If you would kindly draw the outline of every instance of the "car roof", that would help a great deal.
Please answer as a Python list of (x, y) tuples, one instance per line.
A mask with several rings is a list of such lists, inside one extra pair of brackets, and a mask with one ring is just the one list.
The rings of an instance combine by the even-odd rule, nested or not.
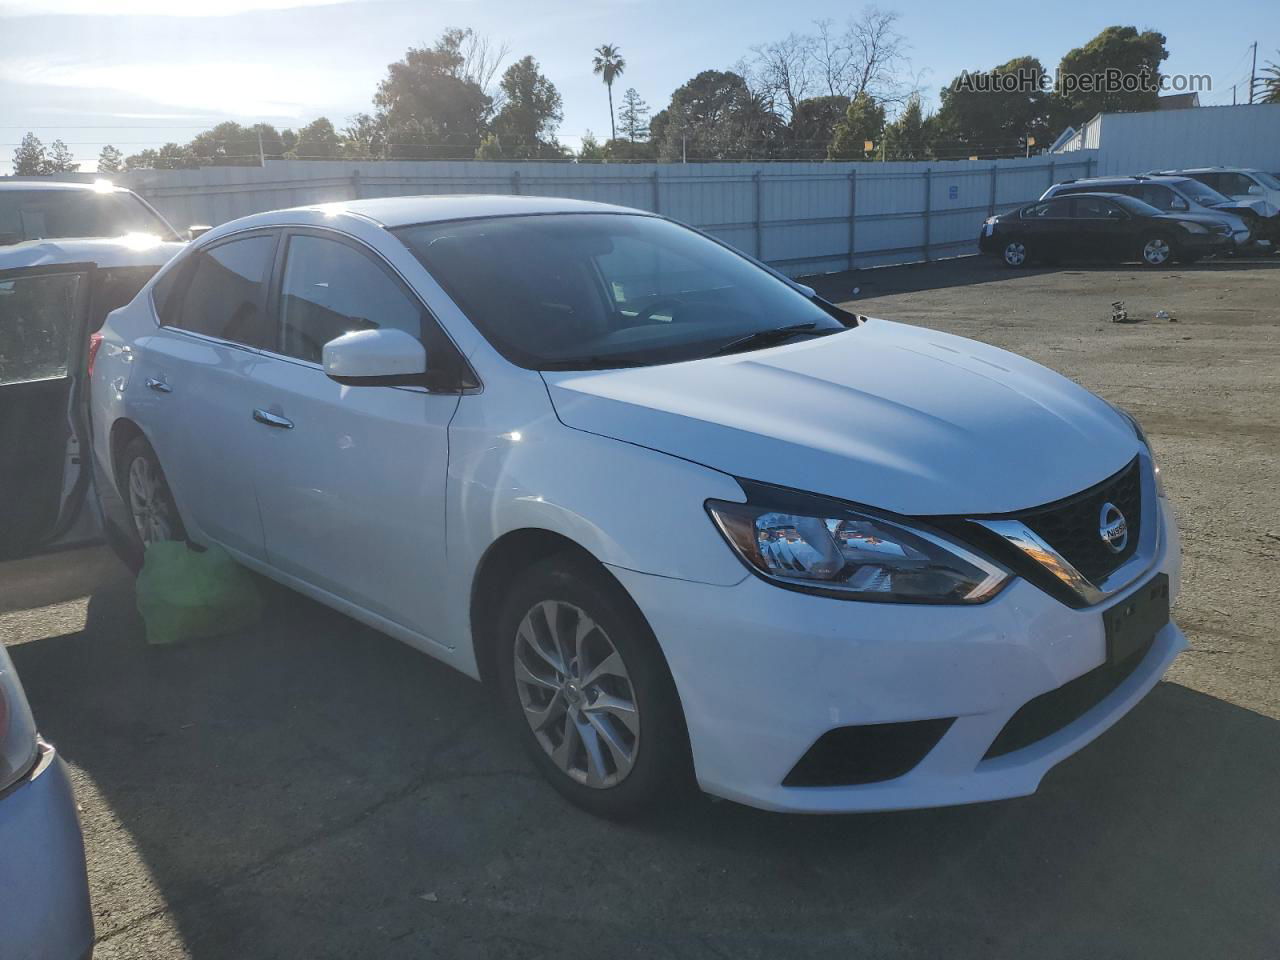
[(634, 209), (596, 202), (552, 197), (466, 194), (394, 197), (347, 201), (293, 208), (278, 213), (319, 210), (327, 214), (344, 213), (361, 216), (389, 228), (439, 221), (500, 216), (563, 213), (646, 213)]
[(108, 181), (102, 180), (93, 183), (39, 180), (16, 180), (0, 178), (0, 192), (7, 191), (89, 192), (97, 193), (108, 192), (133, 192), (124, 187), (112, 184)]
[(1064, 181), (1059, 186), (1070, 184), (1074, 186), (1083, 185), (1118, 183), (1153, 182), (1157, 183), (1180, 182), (1190, 178), (1181, 174), (1155, 174), (1151, 175), (1117, 176), (1086, 178)]
[(75, 263), (92, 263), (99, 267), (110, 268), (133, 266), (162, 266), (187, 245), (181, 242), (164, 241), (149, 235), (136, 234), (115, 238), (80, 238), (33, 240), (0, 247), (0, 270)]

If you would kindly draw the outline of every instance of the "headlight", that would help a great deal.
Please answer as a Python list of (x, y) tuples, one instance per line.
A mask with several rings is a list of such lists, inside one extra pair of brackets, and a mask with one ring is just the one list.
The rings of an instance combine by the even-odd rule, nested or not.
[(980, 603), (993, 597), (1010, 578), (1009, 573), (946, 536), (879, 515), (850, 508), (840, 502), (763, 487), (764, 492), (747, 504), (713, 500), (706, 502), (708, 512), (736, 554), (754, 571), (770, 581), (800, 589), (853, 600), (920, 603)]
[(37, 752), (36, 730), (26, 699), (4, 647), (0, 645), (0, 791), (4, 790), (29, 771), (36, 760)]
[(1209, 229), (1203, 225), (1195, 222), (1187, 221), (1179, 221), (1179, 225), (1188, 232), (1194, 234), (1205, 234), (1209, 233)]
[(1114, 404), (1108, 404), (1131, 425), (1139, 441), (1147, 448), (1154, 475), (1154, 485), (1158, 497), (1164, 498), (1166, 494), (1163, 483), (1161, 470), (1153, 446), (1136, 418), (1126, 410)]

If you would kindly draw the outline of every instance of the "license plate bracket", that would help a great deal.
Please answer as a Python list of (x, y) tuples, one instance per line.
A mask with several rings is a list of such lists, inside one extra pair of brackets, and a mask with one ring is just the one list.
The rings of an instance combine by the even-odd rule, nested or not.
[(1114, 605), (1103, 613), (1108, 663), (1115, 664), (1124, 662), (1143, 651), (1149, 646), (1156, 633), (1170, 621), (1169, 577), (1161, 572), (1125, 600)]

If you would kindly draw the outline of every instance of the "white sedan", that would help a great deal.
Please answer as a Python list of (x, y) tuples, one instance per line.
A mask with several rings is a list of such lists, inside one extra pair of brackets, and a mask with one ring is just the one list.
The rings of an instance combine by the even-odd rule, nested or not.
[(139, 544), (177, 537), (223, 547), (242, 563), (496, 686), (534, 762), (567, 798), (601, 815), (628, 816), (674, 796), (686, 785), (762, 808), (814, 812), (904, 808), (990, 800), (1033, 792), (1048, 769), (1108, 728), (1148, 692), (1186, 642), (1168, 612), (1179, 578), (1179, 544), (1150, 448), (1133, 419), (1058, 374), (995, 348), (932, 331), (849, 314), (716, 240), (657, 216), (606, 205), (543, 198), (471, 196), (369, 200), (256, 215), (219, 226), (186, 249), (104, 327), (92, 380), (93, 449), (105, 492)]

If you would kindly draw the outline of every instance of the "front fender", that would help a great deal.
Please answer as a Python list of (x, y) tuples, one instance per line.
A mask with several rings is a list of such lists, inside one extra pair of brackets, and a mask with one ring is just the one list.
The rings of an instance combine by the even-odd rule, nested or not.
[(459, 648), (470, 647), (468, 600), (478, 565), (491, 544), (510, 531), (533, 528), (561, 534), (604, 563), (643, 573), (720, 585), (738, 584), (748, 574), (720, 537), (703, 506), (708, 498), (743, 501), (741, 486), (727, 474), (640, 446), (569, 428), (557, 419), (540, 378), (520, 379), (519, 383), (504, 383), (502, 403), (491, 393), (482, 397), (464, 397), (450, 426), (447, 538), (449, 555), (451, 624)]

